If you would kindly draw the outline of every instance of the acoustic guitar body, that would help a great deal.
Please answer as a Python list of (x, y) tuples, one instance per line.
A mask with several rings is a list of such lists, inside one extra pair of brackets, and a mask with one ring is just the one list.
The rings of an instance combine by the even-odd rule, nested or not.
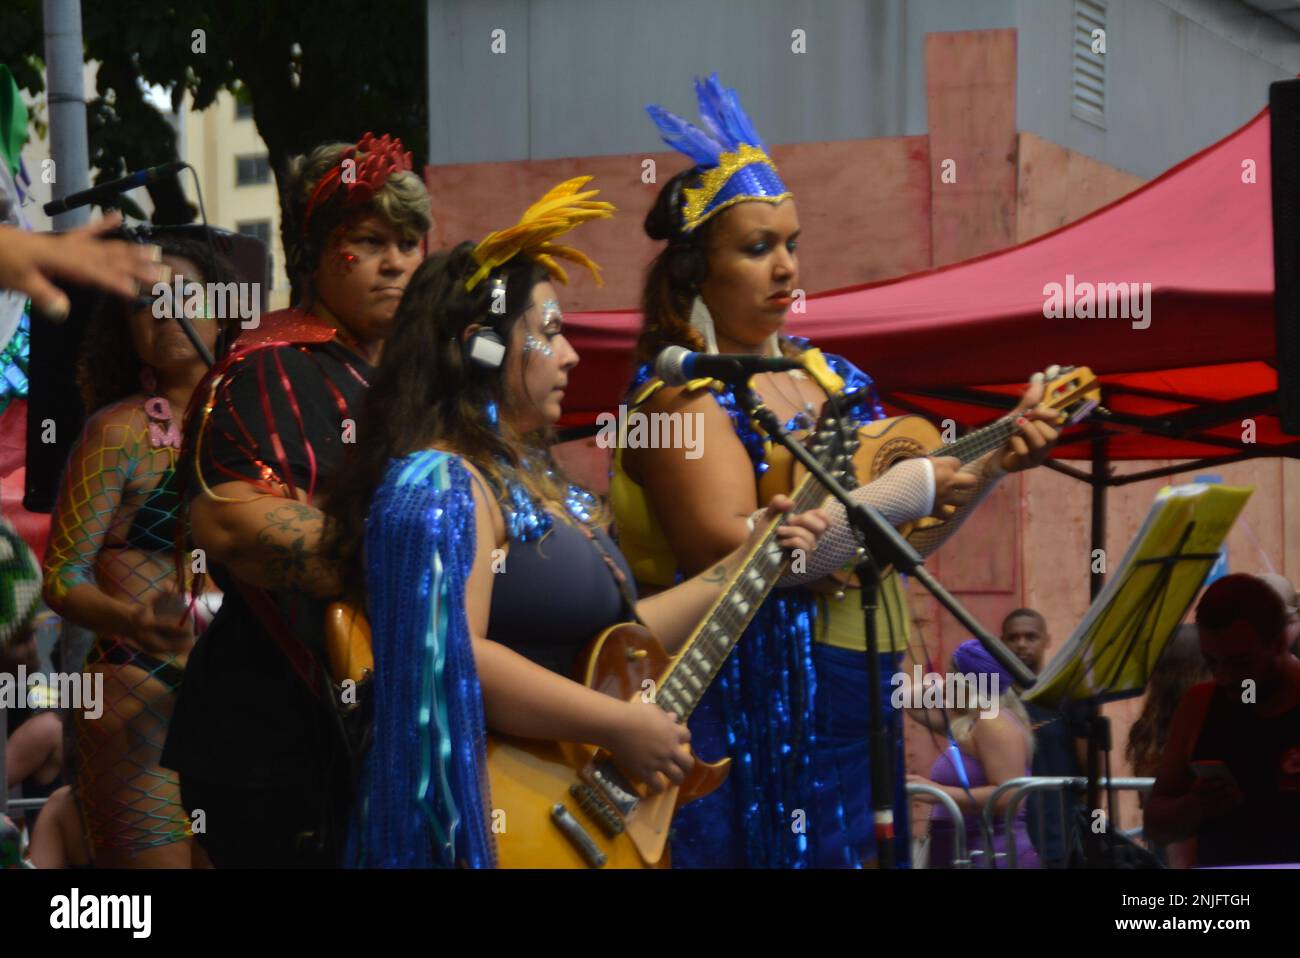
[[(941, 435), (929, 421), (917, 415), (906, 415), (871, 422), (860, 427), (857, 433), (858, 448), (853, 456), (854, 473), (859, 484), (864, 485), (876, 479), (901, 460), (927, 456), (944, 445)], [(782, 446), (774, 446), (769, 453), (769, 468), (759, 480), (759, 500), (765, 504), (775, 494), (788, 494), (803, 478), (807, 471)], [(937, 524), (940, 520), (928, 518), (906, 524), (898, 529), (905, 537), (917, 528)]]
[[(591, 746), (520, 739), (491, 733), (488, 737), (487, 759), (498, 864), (504, 868), (660, 868), (669, 866), (668, 835), (675, 809), (718, 788), (729, 771), (729, 758), (712, 764), (697, 761), (683, 783), (656, 796), (623, 778), (605, 752)], [(650, 631), (636, 624), (621, 624), (601, 633), (585, 651), (582, 680), (589, 688), (628, 701), (652, 694), (672, 661)]]

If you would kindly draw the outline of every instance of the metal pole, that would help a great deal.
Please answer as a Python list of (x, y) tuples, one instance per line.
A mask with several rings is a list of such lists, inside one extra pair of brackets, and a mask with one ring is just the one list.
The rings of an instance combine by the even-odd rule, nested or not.
[(1089, 567), (1091, 571), (1090, 588), (1090, 599), (1095, 600), (1104, 585), (1105, 573), (1097, 571), (1095, 566), (1098, 550), (1102, 550), (1104, 568), (1107, 492), (1109, 473), (1107, 451), (1108, 439), (1102, 438), (1093, 441), (1092, 469), (1090, 479), (1092, 496), (1091, 501), (1091, 542), (1089, 560)]
[[(54, 179), (52, 185), (52, 200), (89, 188), (89, 161), (84, 83), (83, 43), (80, 0), (43, 0), (43, 8), (51, 157), (54, 161)], [(89, 222), (89, 208), (85, 207), (56, 215), (52, 222), (55, 230), (67, 230)]]

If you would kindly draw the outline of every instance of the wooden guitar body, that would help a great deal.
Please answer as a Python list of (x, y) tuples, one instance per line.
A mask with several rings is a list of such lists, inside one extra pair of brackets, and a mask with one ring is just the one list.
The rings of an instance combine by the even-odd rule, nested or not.
[[(868, 422), (857, 430), (858, 447), (853, 456), (854, 471), (859, 483), (864, 484), (877, 478), (900, 460), (927, 456), (943, 443), (941, 436), (932, 424), (921, 416), (908, 415)], [(806, 471), (783, 446), (775, 445), (769, 453), (769, 467), (759, 481), (759, 500), (766, 503), (774, 494), (787, 494), (798, 485)]]
[[(863, 425), (857, 431), (858, 446), (852, 457), (853, 471), (859, 484), (866, 484), (876, 479), (901, 460), (927, 456), (944, 444), (940, 432), (927, 420), (915, 414), (874, 421)], [(775, 494), (789, 494), (805, 476), (806, 471), (783, 446), (775, 445), (770, 452), (768, 469), (759, 480), (759, 502), (767, 502)], [(900, 534), (906, 536), (920, 526), (934, 524), (942, 520), (928, 518), (899, 527)]]
[[(681, 805), (714, 791), (728, 775), (730, 759), (696, 764), (683, 783), (656, 796), (623, 778), (603, 751), (590, 746), (505, 737), (493, 733), (488, 736), (487, 759), (498, 864), (504, 868), (651, 868), (668, 866), (667, 838), (674, 812)], [(647, 629), (635, 624), (622, 624), (604, 631), (586, 649), (582, 682), (592, 689), (625, 700), (652, 695), (673, 661)]]

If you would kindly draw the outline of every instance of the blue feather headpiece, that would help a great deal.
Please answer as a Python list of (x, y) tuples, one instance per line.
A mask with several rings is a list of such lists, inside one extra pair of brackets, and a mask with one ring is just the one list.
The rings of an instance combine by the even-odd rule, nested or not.
[(694, 80), (701, 119), (708, 132), (655, 104), (645, 107), (667, 144), (692, 159), (701, 171), (701, 185), (683, 189), (682, 230), (688, 234), (718, 212), (738, 202), (751, 201), (778, 203), (792, 195), (781, 179), (762, 142), (740, 104), (735, 91), (723, 87), (715, 72), (706, 81)]

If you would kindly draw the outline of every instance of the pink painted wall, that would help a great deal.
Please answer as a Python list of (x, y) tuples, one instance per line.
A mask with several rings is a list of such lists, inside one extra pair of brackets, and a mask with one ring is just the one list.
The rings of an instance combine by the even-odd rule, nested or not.
[[(930, 267), (930, 189), (925, 136), (874, 140), (807, 143), (773, 147), (773, 158), (798, 200), (801, 224), (801, 286), (812, 292), (905, 274)], [(584, 224), (580, 247), (602, 267), (605, 285), (598, 289), (582, 271), (569, 271), (572, 285), (562, 291), (564, 306), (571, 311), (638, 308), (644, 271), (660, 246), (645, 236), (641, 225), (663, 182), (687, 165), (679, 153), (667, 152), (534, 161), (427, 167), (424, 175), (434, 201), (433, 246), (440, 248), (513, 225), (524, 210), (558, 182), (579, 175), (591, 175), (602, 199), (614, 203), (619, 212), (613, 219)]]

